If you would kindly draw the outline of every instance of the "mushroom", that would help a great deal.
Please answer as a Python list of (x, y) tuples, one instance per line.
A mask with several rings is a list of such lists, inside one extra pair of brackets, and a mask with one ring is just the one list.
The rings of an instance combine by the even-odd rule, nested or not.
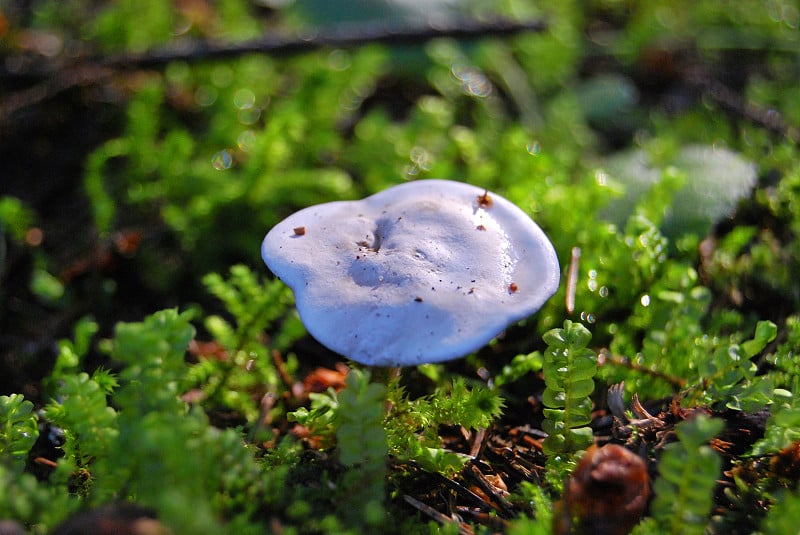
[(311, 335), (328, 348), (363, 364), (381, 366), (408, 366), (456, 359), (482, 347), (511, 323), (535, 313), (558, 288), (560, 271), (556, 253), (546, 235), (520, 208), (496, 194), (468, 184), (444, 180), (420, 180), (395, 186), (359, 201), (339, 201), (304, 208), (276, 225), (264, 238), (260, 252), (269, 269), (294, 291), (299, 315)]

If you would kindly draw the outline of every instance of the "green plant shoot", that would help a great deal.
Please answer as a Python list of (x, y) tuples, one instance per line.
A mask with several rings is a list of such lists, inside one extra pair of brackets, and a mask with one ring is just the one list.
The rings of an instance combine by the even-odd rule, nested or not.
[(550, 330), (542, 336), (547, 345), (543, 367), (546, 387), (542, 397), (545, 406), (543, 428), (549, 434), (543, 443), (544, 452), (550, 455), (565, 453), (573, 453), (586, 447), (592, 443), (592, 431), (587, 425), (591, 420), (592, 401), (589, 397), (594, 389), (594, 378), (596, 371), (596, 354), (590, 349), (586, 347), (591, 338), (591, 333), (581, 324), (565, 320), (563, 328)]
[(723, 424), (721, 420), (709, 418), (700, 414), (695, 419), (681, 423), (675, 428), (679, 441), (666, 446), (665, 451), (659, 463), (660, 477), (655, 481), (654, 488), (655, 499), (652, 505), (652, 514), (664, 533), (687, 535), (704, 533), (709, 517), (713, 496), (712, 492), (720, 472), (721, 460), (717, 453), (708, 446), (707, 442), (721, 431)]
[(0, 455), (7, 459), (7, 464), (17, 472), (22, 472), (28, 452), (35, 442), (39, 434), (37, 420), (33, 412), (33, 404), (29, 401), (25, 400), (23, 396), (18, 394), (13, 394), (9, 396), (0, 396)]
[(339, 460), (350, 469), (345, 475), (343, 481), (341, 510), (344, 518), (352, 524), (357, 526), (378, 528), (384, 520), (384, 503), (386, 472), (386, 459), (388, 452), (386, 433), (383, 425), (386, 396), (386, 386), (378, 383), (370, 383), (370, 372), (353, 369), (348, 375), (345, 389), (338, 394), (338, 409), (336, 421), (336, 434), (339, 451)]

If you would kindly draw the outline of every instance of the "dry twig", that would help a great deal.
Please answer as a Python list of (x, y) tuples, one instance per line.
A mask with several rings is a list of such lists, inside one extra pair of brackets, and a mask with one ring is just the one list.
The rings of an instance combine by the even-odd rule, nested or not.
[(0, 120), (22, 109), (52, 98), (62, 92), (75, 87), (97, 84), (122, 71), (159, 69), (172, 62), (179, 61), (190, 63), (223, 59), (250, 54), (264, 54), (279, 57), (302, 53), (325, 47), (340, 48), (351, 48), (377, 43), (391, 45), (412, 45), (439, 38), (471, 39), (506, 36), (522, 32), (538, 32), (546, 29), (546, 24), (539, 20), (520, 22), (501, 20), (485, 22), (470, 20), (453, 20), (422, 26), (393, 25), (382, 23), (373, 24), (343, 25), (331, 28), (311, 31), (303, 35), (290, 37), (269, 35), (256, 39), (233, 44), (217, 44), (204, 41), (186, 41), (177, 46), (149, 51), (139, 54), (129, 53), (103, 58), (95, 58), (64, 66), (39, 62), (29, 69), (3, 73), (4, 80), (38, 78), (39, 82), (28, 88), (11, 94), (0, 101)]

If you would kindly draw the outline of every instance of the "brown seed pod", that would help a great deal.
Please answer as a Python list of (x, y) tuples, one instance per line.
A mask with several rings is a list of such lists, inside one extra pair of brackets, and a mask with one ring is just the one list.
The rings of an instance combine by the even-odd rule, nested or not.
[(305, 235), (306, 231), (306, 229), (304, 226), (301, 226), (293, 228), (294, 235), (297, 236), (301, 236)]
[(592, 445), (580, 460), (568, 482), (564, 499), (558, 504), (554, 522), (554, 533), (561, 535), (576, 533), (581, 534), (625, 535), (638, 523), (646, 507), (650, 491), (647, 469), (644, 460), (622, 446), (611, 444), (601, 448)]

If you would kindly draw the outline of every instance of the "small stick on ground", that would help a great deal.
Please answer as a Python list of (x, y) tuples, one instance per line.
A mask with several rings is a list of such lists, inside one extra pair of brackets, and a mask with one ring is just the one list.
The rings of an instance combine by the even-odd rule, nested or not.
[(612, 354), (606, 349), (599, 350), (599, 356), (606, 362), (631, 369), (638, 372), (656, 377), (663, 380), (676, 387), (681, 388), (685, 387), (687, 382), (685, 379), (671, 375), (639, 365), (621, 356)]
[(577, 284), (577, 280), (579, 275), (579, 262), (581, 253), (581, 249), (577, 246), (572, 248), (571, 252), (571, 256), (566, 285), (566, 294), (565, 303), (567, 313), (571, 315), (574, 311), (575, 307), (575, 300)]
[(470, 526), (463, 523), (459, 523), (433, 508), (405, 493), (404, 500), (419, 511), (429, 516), (441, 524), (450, 524), (457, 523), (460, 535), (473, 535), (474, 533)]

